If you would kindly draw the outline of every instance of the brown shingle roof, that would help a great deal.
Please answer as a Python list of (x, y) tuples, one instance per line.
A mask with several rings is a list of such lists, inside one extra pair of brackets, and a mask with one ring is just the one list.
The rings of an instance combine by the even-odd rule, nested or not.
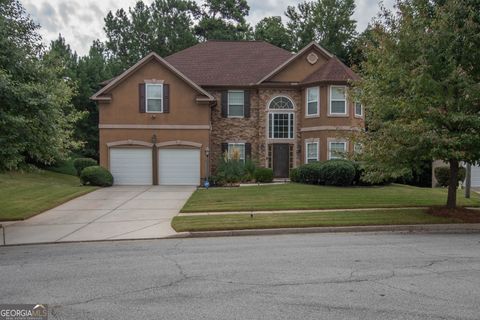
[(318, 82), (346, 82), (350, 80), (356, 81), (361, 78), (348, 67), (335, 57), (334, 57), (329, 60), (315, 72), (305, 78), (301, 83), (306, 84)]
[(263, 41), (207, 41), (181, 51), (169, 56), (164, 59), (196, 83), (202, 86), (240, 86), (249, 85), (255, 83), (288, 59), (292, 56), (292, 53)]

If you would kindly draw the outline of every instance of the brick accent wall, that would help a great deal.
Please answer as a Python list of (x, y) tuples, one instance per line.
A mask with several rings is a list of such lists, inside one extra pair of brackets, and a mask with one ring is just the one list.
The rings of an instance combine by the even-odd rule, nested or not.
[[(215, 174), (215, 169), (221, 154), (221, 144), (230, 142), (251, 143), (252, 158), (258, 162), (259, 166), (268, 167), (269, 163), (268, 158), (269, 145), (273, 143), (287, 143), (291, 145), (292, 157), (291, 164), (295, 167), (303, 163), (305, 158), (304, 149), (305, 139), (316, 138), (320, 143), (320, 161), (327, 161), (327, 138), (333, 138), (340, 134), (351, 134), (350, 130), (343, 132), (339, 126), (363, 127), (363, 119), (355, 119), (353, 115), (344, 118), (330, 117), (324, 114), (317, 118), (305, 120), (304, 99), (304, 90), (295, 88), (257, 88), (250, 90), (250, 118), (223, 118), (221, 112), (221, 90), (209, 90), (209, 92), (217, 98), (217, 104), (211, 114), (211, 123), (212, 127), (210, 153), (210, 165), (212, 174)], [(295, 126), (294, 139), (268, 139), (268, 125), (269, 103), (277, 96), (285, 96), (291, 99), (294, 104)], [(316, 130), (301, 133), (301, 127), (321, 126), (332, 127), (333, 129)], [(323, 95), (321, 107), (322, 113), (326, 112), (327, 104), (327, 97)], [(354, 108), (351, 104), (348, 108)]]
[(232, 142), (249, 143), (251, 144), (252, 159), (258, 159), (259, 147), (259, 137), (257, 128), (259, 111), (258, 105), (258, 95), (256, 90), (252, 89), (250, 93), (250, 118), (223, 118), (221, 112), (221, 91), (208, 91), (217, 98), (217, 105), (212, 109), (211, 118), (212, 127), (211, 140), (210, 161), (212, 173), (215, 174), (215, 169), (219, 160), (222, 155), (221, 146), (222, 143)]

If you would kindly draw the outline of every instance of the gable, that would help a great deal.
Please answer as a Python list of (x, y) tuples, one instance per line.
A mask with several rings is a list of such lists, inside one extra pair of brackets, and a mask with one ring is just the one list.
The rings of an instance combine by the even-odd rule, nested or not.
[(171, 65), (155, 53), (151, 53), (149, 54), (119, 76), (115, 78), (91, 97), (92, 100), (103, 101), (110, 101), (112, 93), (118, 91), (118, 86), (123, 87), (123, 82), (130, 81), (132, 77), (138, 81), (143, 78), (143, 81), (136, 83), (142, 83), (146, 80), (155, 80), (164, 81), (176, 86), (176, 88), (182, 88), (195, 91), (198, 96), (196, 100), (205, 101), (205, 100), (210, 101), (216, 100), (211, 95)]
[[(327, 57), (315, 47), (307, 50), (301, 54), (292, 61), (284, 68), (267, 80), (267, 82), (299, 82), (303, 80), (307, 76), (313, 73), (319, 69), (328, 61), (328, 57)], [(310, 63), (308, 57), (312, 58)]]

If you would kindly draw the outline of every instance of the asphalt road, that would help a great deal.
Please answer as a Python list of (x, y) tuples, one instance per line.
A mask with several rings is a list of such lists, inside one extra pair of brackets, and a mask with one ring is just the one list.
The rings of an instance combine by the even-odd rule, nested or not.
[(9, 247), (0, 247), (0, 303), (49, 303), (51, 319), (370, 319), (480, 319), (480, 235), (416, 234), (314, 234), (248, 237), (64, 244)]

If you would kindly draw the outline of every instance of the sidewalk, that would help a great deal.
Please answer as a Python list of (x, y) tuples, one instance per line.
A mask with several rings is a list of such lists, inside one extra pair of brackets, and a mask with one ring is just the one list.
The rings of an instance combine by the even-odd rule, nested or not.
[[(338, 212), (347, 211), (351, 212), (360, 211), (385, 210), (410, 210), (427, 209), (427, 207), (396, 207), (392, 208), (367, 208), (345, 209), (319, 209), (297, 210), (279, 210), (257, 211), (237, 211), (215, 212), (197, 212), (179, 213), (178, 216), (187, 216), (210, 215), (219, 215), (242, 214), (264, 214), (287, 213), (300, 213), (323, 212)], [(472, 208), (475, 209), (480, 209), (478, 208)]]
[[(188, 216), (211, 215), (221, 215), (244, 214), (265, 214), (288, 213), (302, 213), (325, 212), (352, 212), (384, 210), (392, 211), (393, 210), (409, 210), (428, 209), (428, 207), (379, 207), (374, 208), (370, 208), (342, 209), (319, 209), (297, 210), (279, 210), (257, 211), (236, 211), (214, 212), (195, 212), (179, 213), (178, 216)], [(476, 210), (480, 210), (480, 207), (466, 207), (467, 209)]]

